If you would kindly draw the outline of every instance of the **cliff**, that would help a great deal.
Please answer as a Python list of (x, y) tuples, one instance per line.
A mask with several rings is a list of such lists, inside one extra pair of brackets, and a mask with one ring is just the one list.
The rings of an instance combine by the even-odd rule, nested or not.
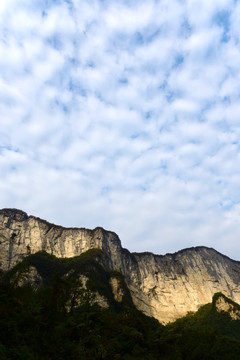
[(97, 248), (102, 250), (106, 256), (103, 264), (105, 268), (119, 271), (124, 275), (134, 303), (138, 309), (164, 323), (170, 322), (185, 315), (190, 311), (196, 311), (200, 306), (210, 302), (215, 292), (221, 292), (235, 302), (240, 303), (240, 262), (234, 261), (212, 249), (204, 247), (198, 247), (183, 250), (174, 254), (169, 254), (162, 256), (149, 253), (132, 253), (121, 247), (121, 242), (116, 234), (105, 230), (99, 227), (93, 230), (81, 228), (66, 228), (52, 224), (33, 216), (28, 216), (24, 211), (13, 209), (1, 209), (0, 214), (0, 267), (3, 271), (7, 271), (27, 256), (43, 250), (60, 258), (67, 258), (77, 256), (91, 249)]

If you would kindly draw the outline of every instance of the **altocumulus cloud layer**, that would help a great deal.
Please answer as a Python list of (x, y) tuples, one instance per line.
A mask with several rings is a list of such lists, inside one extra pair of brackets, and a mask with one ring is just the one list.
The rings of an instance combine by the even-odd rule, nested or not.
[(161, 0), (138, 1), (110, 0), (2, 0), (0, 6), (0, 207), (16, 207), (53, 222), (67, 226), (95, 227), (99, 225), (118, 233), (124, 246), (133, 251), (149, 250), (158, 253), (172, 252), (185, 247), (200, 245), (210, 246), (236, 259), (240, 259), (239, 232), (240, 198), (240, 143), (240, 2), (232, 0)]

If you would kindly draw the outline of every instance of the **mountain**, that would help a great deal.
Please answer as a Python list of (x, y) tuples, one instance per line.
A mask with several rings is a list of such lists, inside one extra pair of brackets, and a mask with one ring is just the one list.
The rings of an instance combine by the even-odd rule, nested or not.
[[(9, 271), (17, 264), (29, 256), (42, 251), (61, 259), (74, 258), (92, 249), (100, 249), (102, 255), (97, 259), (106, 271), (116, 271), (123, 275), (133, 302), (137, 309), (147, 315), (155, 318), (163, 324), (174, 321), (190, 312), (196, 312), (202, 305), (210, 303), (214, 294), (220, 292), (236, 303), (240, 303), (240, 262), (232, 260), (211, 248), (199, 247), (185, 249), (173, 254), (157, 255), (150, 253), (131, 253), (127, 250), (122, 248), (120, 240), (116, 234), (99, 227), (93, 230), (81, 228), (66, 228), (52, 224), (33, 216), (28, 216), (24, 211), (13, 209), (1, 209), (0, 214), (0, 267), (4, 272)], [(29, 274), (36, 283), (41, 280), (41, 276), (33, 265)], [(112, 280), (112, 288), (118, 288), (117, 280)]]
[(239, 360), (240, 348), (240, 306), (221, 293), (215, 294), (211, 303), (204, 305), (195, 313), (190, 313), (186, 316), (164, 326), (154, 319), (137, 310), (132, 301), (131, 295), (122, 274), (116, 271), (105, 269), (104, 264), (106, 256), (101, 249), (91, 249), (76, 257), (70, 258), (58, 258), (43, 251), (27, 256), (8, 271), (0, 273), (0, 360), (7, 360), (88, 360), (115, 360), (119, 359), (130, 360), (154, 360), (158, 359), (173, 360)]

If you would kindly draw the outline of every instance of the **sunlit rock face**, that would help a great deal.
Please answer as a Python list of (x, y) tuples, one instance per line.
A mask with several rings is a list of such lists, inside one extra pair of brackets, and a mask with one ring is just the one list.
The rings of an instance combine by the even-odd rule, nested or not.
[(29, 216), (22, 211), (13, 209), (4, 209), (0, 211), (0, 261), (2, 270), (8, 270), (21, 260), (28, 255), (43, 250), (57, 257), (66, 258), (77, 256), (90, 249), (96, 248), (101, 249), (108, 255), (110, 268), (115, 267), (122, 267), (119, 263), (121, 259), (121, 244), (117, 235), (112, 232), (108, 232), (101, 228), (90, 230), (82, 228), (66, 228), (49, 223), (33, 216)]
[[(196, 311), (201, 305), (211, 302), (214, 293), (220, 292), (240, 304), (240, 263), (232, 260), (212, 249), (201, 247), (186, 249), (174, 254), (169, 254), (162, 256), (149, 253), (132, 253), (121, 247), (121, 242), (116, 234), (100, 228), (92, 230), (81, 228), (66, 228), (54, 225), (16, 209), (2, 209), (0, 213), (0, 266), (2, 270), (7, 271), (28, 255), (43, 250), (58, 257), (71, 257), (76, 256), (90, 249), (99, 248), (107, 255), (103, 264), (106, 269), (116, 270), (122, 273), (130, 290), (133, 301), (138, 309), (150, 316), (154, 317), (163, 323), (167, 323), (185, 315), (190, 311)], [(112, 286), (117, 289), (117, 284), (113, 283)]]
[(138, 265), (141, 280), (139, 286), (138, 294), (143, 294), (138, 301), (138, 307), (143, 309), (147, 312), (146, 304), (150, 305), (153, 316), (164, 323), (174, 320), (185, 315), (190, 311), (195, 311), (202, 305), (210, 302), (214, 293), (221, 292), (228, 297), (238, 303), (240, 302), (240, 263), (232, 260), (211, 249), (203, 247), (198, 247), (189, 249), (183, 250), (175, 254), (170, 254), (163, 256), (158, 256), (150, 254), (145, 254), (135, 255)]
[(115, 277), (111, 277), (110, 279), (110, 283), (112, 290), (113, 296), (114, 294), (114, 299), (118, 302), (122, 302), (123, 297), (124, 295), (124, 291), (121, 285), (121, 283), (119, 279)]
[(238, 304), (231, 303), (231, 301), (223, 295), (221, 294), (219, 294), (214, 304), (215, 308), (217, 312), (222, 312), (226, 313), (230, 316), (232, 320), (240, 320), (240, 308)]

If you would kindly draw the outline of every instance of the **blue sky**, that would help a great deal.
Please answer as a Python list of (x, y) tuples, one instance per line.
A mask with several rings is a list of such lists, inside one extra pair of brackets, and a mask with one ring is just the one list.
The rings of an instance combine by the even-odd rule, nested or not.
[(228, 0), (191, 0), (181, 1), (67, 0), (1, 0), (0, 8), (0, 207), (15, 207), (58, 224), (92, 228), (99, 226), (114, 231), (120, 236), (123, 246), (132, 251), (150, 251), (160, 254), (198, 245), (210, 246), (231, 257), (240, 260), (240, 98), (240, 1)]

